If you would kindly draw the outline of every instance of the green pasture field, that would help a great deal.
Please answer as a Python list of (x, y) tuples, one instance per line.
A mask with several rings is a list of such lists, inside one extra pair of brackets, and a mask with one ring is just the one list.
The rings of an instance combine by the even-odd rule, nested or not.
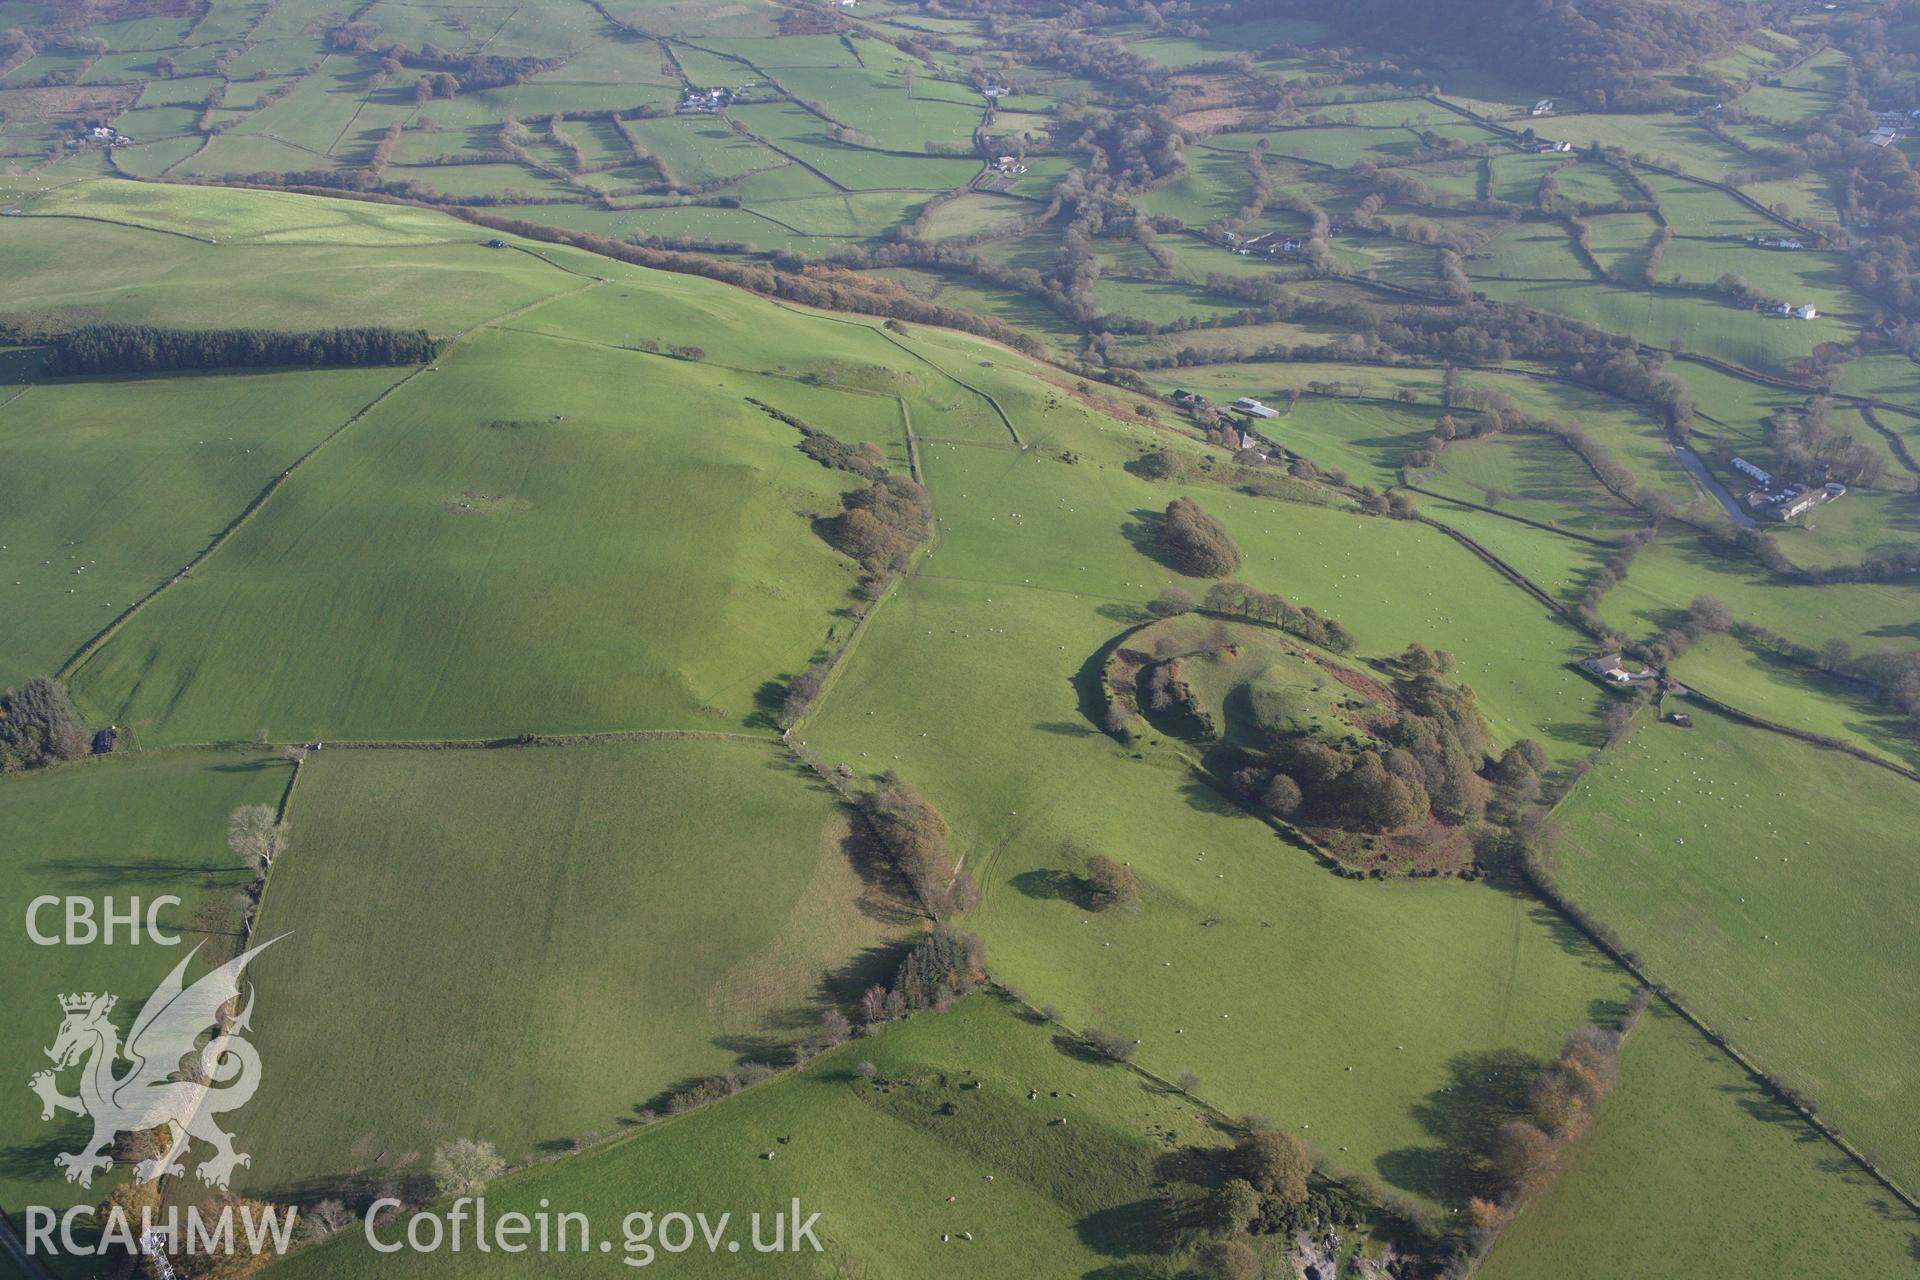
[(1557, 170), (1564, 164), (1564, 157), (1555, 155), (1521, 154), (1497, 154), (1491, 158), (1492, 180), (1491, 193), (1494, 198), (1527, 207), (1534, 206), (1541, 180), (1550, 172)]
[(1837, 222), (1839, 215), (1830, 181), (1826, 176), (1814, 171), (1810, 171), (1795, 178), (1745, 183), (1742, 187), (1743, 192), (1769, 208), (1785, 205), (1788, 215), (1802, 222), (1816, 221), (1829, 224)]
[(1111, 275), (1102, 278), (1094, 288), (1094, 298), (1108, 314), (1138, 317), (1154, 323), (1167, 324), (1186, 319), (1217, 319), (1231, 316), (1245, 310), (1248, 304), (1243, 301), (1177, 282), (1130, 280)]
[(1886, 816), (1911, 807), (1920, 784), (1843, 754), (1726, 719), (1684, 699), (1666, 706), (1691, 712), (1692, 731), (1645, 718), (1630, 743), (1610, 752), (1559, 814), (1566, 836), (1555, 856), (1563, 889), (1643, 956), (1648, 972), (1670, 984), (1731, 1041), (1819, 1105), (1826, 1118), (1863, 1149), (1876, 1148), (1901, 1178), (1920, 1163), (1920, 1132), (1914, 1125), (1916, 998), (1895, 976), (1913, 962), (1914, 845)]
[(984, 101), (976, 96), (965, 102), (952, 101), (933, 92), (908, 94), (899, 75), (864, 71), (857, 68), (838, 67), (827, 69), (782, 69), (775, 77), (796, 98), (822, 106), (827, 114), (893, 150), (919, 152), (932, 143), (970, 146), (973, 133), (982, 121)]
[(1474, 159), (1444, 161), (1411, 167), (1407, 170), (1443, 198), (1462, 202), (1477, 199), (1482, 161)]
[(296, 172), (308, 167), (324, 167), (325, 162), (313, 153), (269, 137), (230, 130), (218, 136), (175, 169), (176, 176), (217, 179), (264, 171)]
[(1842, 92), (1845, 82), (1845, 70), (1851, 62), (1844, 51), (1836, 48), (1829, 48), (1820, 51), (1799, 66), (1779, 78), (1781, 84), (1788, 87), (1817, 90), (1830, 93)]
[(1188, 152), (1188, 169), (1179, 179), (1142, 194), (1134, 203), (1140, 208), (1158, 216), (1177, 217), (1191, 227), (1203, 227), (1236, 215), (1250, 195), (1252, 180), (1246, 161), (1246, 151), (1222, 149), (1229, 137), (1211, 139)]
[[(51, 1065), (41, 1050), (53, 1044), (61, 1019), (58, 996), (85, 991), (110, 992), (120, 997), (114, 1021), (125, 1035), (137, 1007), (186, 954), (199, 945), (220, 964), (231, 957), (241, 913), (234, 900), (252, 876), (224, 846), (228, 813), (240, 804), (277, 804), (289, 781), (288, 765), (256, 753), (165, 752), (95, 760), (27, 774), (0, 777), (0, 808), (7, 816), (7, 838), (0, 846), (7, 919), (3, 952), (11, 975), (4, 1002), (11, 1028), (0, 1061), (20, 1094), (0, 1125), (0, 1201), (16, 1216), (29, 1204), (57, 1207), (96, 1203), (125, 1171), (98, 1174), (90, 1191), (70, 1185), (52, 1162), (56, 1153), (80, 1151), (92, 1129), (87, 1119), (66, 1115), (42, 1123), (39, 1104), (25, 1089), (30, 1075)], [(112, 944), (36, 945), (25, 930), (29, 903), (41, 895), (89, 897), (99, 919), (107, 896), (123, 915), (137, 896), (142, 916), (159, 895), (177, 896), (181, 904), (158, 909), (159, 926), (182, 940), (176, 945), (129, 941), (122, 926)], [(37, 923), (43, 934), (63, 934), (62, 907), (42, 908)], [(63, 1092), (75, 1091), (76, 1074), (69, 1070), (58, 1079)], [(207, 971), (198, 959), (188, 965), (189, 981)]]
[(1868, 1274), (1895, 1274), (1908, 1266), (1915, 1221), (1862, 1172), (1813, 1135), (1772, 1093), (1661, 1004), (1654, 1005), (1630, 1034), (1623, 1051), (1620, 1084), (1597, 1110), (1591, 1127), (1567, 1152), (1555, 1185), (1529, 1202), (1476, 1272), (1487, 1280), (1525, 1280), (1548, 1275), (1573, 1280), (1603, 1280), (1622, 1275), (1807, 1275), (1835, 1266)]
[[(575, 200), (584, 198), (578, 187), (526, 166), (508, 162), (502, 163), (421, 166), (391, 165), (384, 171), (388, 180), (412, 182), (423, 192), (462, 199), (495, 196), (510, 202), (552, 198)], [(645, 180), (636, 176), (628, 181)]]
[(114, 126), (139, 141), (150, 141), (180, 137), (193, 134), (201, 114), (199, 106), (173, 105), (139, 106), (116, 117)]
[(1920, 648), (1920, 586), (1907, 581), (1815, 585), (1774, 580), (1753, 561), (1729, 554), (1699, 537), (1669, 526), (1658, 541), (1642, 550), (1627, 579), (1606, 596), (1601, 611), (1606, 620), (1628, 634), (1646, 638), (1675, 624), (1696, 594), (1712, 594), (1727, 604), (1737, 620), (1755, 623), (1816, 649), (1831, 639), (1845, 640), (1858, 652), (1887, 647), (1906, 649)]
[[(844, 187), (865, 189), (898, 188), (921, 190), (945, 190), (962, 186), (981, 171), (977, 160), (893, 154), (846, 145), (831, 140), (826, 123), (794, 104), (781, 103), (737, 108), (730, 113), (771, 144), (820, 170)], [(867, 225), (862, 233), (873, 233), (875, 226)], [(743, 187), (743, 199), (753, 199)]]
[[(1913, 408), (1920, 408), (1920, 364), (1902, 353), (1887, 352), (1865, 356), (1841, 366), (1839, 388), (1842, 392), (1879, 399)], [(1883, 415), (1883, 420), (1897, 430), (1912, 431), (1911, 422), (1904, 427)]]
[(1544, 433), (1516, 432), (1454, 442), (1444, 451), (1432, 480), (1452, 480), (1460, 490), (1422, 480), (1422, 485), (1591, 537), (1611, 539), (1646, 525), (1646, 518), (1611, 495), (1570, 447)]
[(1662, 165), (1711, 180), (1723, 180), (1727, 172), (1751, 165), (1743, 153), (1711, 136), (1693, 117), (1668, 114), (1574, 114), (1553, 118), (1543, 130), (1553, 137), (1572, 142), (1577, 148), (1595, 144), (1623, 147), (1630, 156), (1642, 156)]
[(1845, 340), (1852, 327), (1823, 314), (1810, 322), (1767, 316), (1724, 300), (1686, 294), (1655, 293), (1594, 283), (1578, 287), (1489, 280), (1482, 286), (1491, 297), (1566, 316), (1608, 331), (1626, 333), (1650, 345), (1671, 348), (1676, 345), (1766, 373), (1785, 374), (1819, 344)]
[(1256, 424), (1261, 431), (1291, 451), (1306, 457), (1321, 469), (1340, 469), (1356, 483), (1365, 483), (1384, 488), (1397, 482), (1400, 462), (1408, 451), (1418, 447), (1431, 433), (1438, 414), (1421, 408), (1410, 408), (1388, 403), (1305, 395), (1278, 418)]
[[(263, 1193), (317, 1187), (361, 1169), (403, 1173), (442, 1140), (483, 1137), (516, 1161), (585, 1132), (612, 1133), (664, 1091), (751, 1059), (774, 1058), (817, 1026), (819, 1013), (887, 972), (912, 917), (876, 852), (859, 841), (832, 791), (771, 744), (672, 734), (638, 742), (482, 751), (321, 751), (306, 761), (289, 812), (293, 849), (274, 866), (259, 935), (291, 935), (260, 962), (260, 1053), (280, 1069), (267, 1076), (249, 1119), (261, 1147), (246, 1182)], [(349, 1050), (338, 1039), (343, 1026), (356, 1028)]]
[(160, 175), (198, 150), (204, 141), (196, 135), (149, 143), (117, 151), (115, 162), (121, 172), (137, 177), (148, 178)]
[(839, 242), (797, 232), (772, 218), (748, 210), (697, 206), (637, 205), (610, 210), (589, 204), (558, 206), (521, 206), (496, 209), (499, 213), (619, 238), (635, 234), (687, 239), (696, 244), (746, 244), (759, 251), (792, 248), (811, 253), (823, 253)]
[[(287, 95), (251, 113), (239, 132), (268, 135), (313, 154), (311, 167), (323, 166), (369, 102), (366, 78), (375, 62), (368, 54), (368, 65), (361, 65), (360, 58), (335, 55), (297, 82)], [(389, 91), (392, 107), (398, 110), (402, 102), (411, 109), (411, 94), (402, 98), (396, 89)]]
[[(749, 211), (805, 234), (845, 241), (873, 240), (873, 227), (912, 221), (929, 196), (929, 192), (870, 191), (846, 193), (827, 193), (790, 197), (747, 198)], [(775, 171), (769, 178), (786, 171)]]
[(1752, 648), (1730, 636), (1717, 635), (1706, 637), (1669, 667), (1676, 680), (1763, 720), (1845, 742), (1882, 758), (1920, 770), (1920, 746), (1902, 732), (1899, 718), (1888, 709), (1874, 704), (1863, 686)]
[[(586, 1213), (623, 1256), (622, 1219), (637, 1208), (701, 1207), (712, 1220), (731, 1212), (735, 1231), (746, 1239), (750, 1213), (772, 1214), (800, 1198), (803, 1218), (817, 1210), (822, 1253), (785, 1254), (778, 1264), (796, 1276), (928, 1276), (959, 1265), (970, 1276), (1022, 1280), (1041, 1275), (1082, 1274), (1122, 1266), (1139, 1277), (1170, 1277), (1180, 1270), (1181, 1255), (1162, 1255), (1123, 1228), (1128, 1212), (1156, 1196), (1156, 1166), (1179, 1147), (1210, 1149), (1221, 1141), (1185, 1099), (1119, 1066), (1091, 1060), (1059, 1032), (990, 991), (974, 996), (945, 1014), (922, 1014), (818, 1059), (807, 1068), (724, 1103), (669, 1120), (568, 1161), (514, 1175), (488, 1188), (489, 1208), (534, 1211), (541, 1202)], [(376, 1256), (357, 1229), (275, 1267), (276, 1277), (464, 1276), (520, 1273), (514, 1262), (443, 1253)], [(654, 1254), (660, 1263), (694, 1276), (738, 1275), (740, 1262), (701, 1246), (686, 1254)], [(606, 1275), (607, 1257), (550, 1254), (538, 1260), (542, 1275)], [(874, 1065), (877, 1085), (858, 1073), (862, 1061)]]
[(1034, 216), (1037, 211), (1026, 202), (988, 194), (969, 193), (939, 205), (929, 217), (925, 235), (930, 239), (941, 239), (978, 232), (1017, 218)]
[(1644, 281), (1649, 257), (1649, 243), (1658, 226), (1650, 215), (1641, 213), (1595, 215), (1585, 218), (1589, 233), (1589, 247), (1595, 258), (1612, 278), (1632, 285)]
[(1371, 279), (1378, 279), (1418, 289), (1433, 287), (1438, 281), (1438, 260), (1436, 251), (1430, 246), (1389, 238), (1388, 239), (1350, 240), (1339, 243), (1339, 247), (1353, 250), (1362, 260), (1361, 273)]
[(1851, 290), (1847, 278), (1847, 264), (1841, 255), (1808, 251), (1761, 250), (1736, 241), (1708, 241), (1679, 238), (1667, 244), (1658, 272), (1662, 281), (1676, 277), (1688, 283), (1712, 285), (1727, 274), (1738, 275), (1760, 294), (1783, 301), (1813, 303), (1822, 314), (1858, 315), (1862, 300)]
[(792, 449), (792, 431), (745, 405), (719, 372), (659, 356), (499, 329), (478, 333), (314, 457), (189, 580), (163, 593), (75, 672), (75, 686), (88, 709), (164, 741), (220, 740), (269, 723), (289, 738), (433, 738), (617, 729), (739, 726), (757, 716), (760, 685), (803, 667), (832, 630), (830, 616), (852, 583), (850, 564), (806, 530), (811, 516), (837, 508), (838, 479)]
[(1683, 379), (1692, 390), (1697, 410), (1695, 421), (1689, 428), (1690, 436), (1738, 440), (1740, 447), (1761, 447), (1764, 443), (1767, 417), (1777, 408), (1803, 405), (1804, 398), (1787, 389), (1772, 387), (1728, 374), (1710, 366), (1690, 361), (1674, 360), (1667, 363), (1665, 370)]
[(177, 573), (281, 471), (405, 375), (405, 370), (384, 368), (199, 377), (62, 380), (36, 385), (0, 406), (0, 584), (8, 605), (8, 643), (0, 649), (0, 687), (54, 672), (133, 603)]
[(1559, 192), (1555, 205), (1562, 209), (1586, 205), (1606, 205), (1630, 201), (1637, 202), (1644, 198), (1611, 165), (1574, 161), (1555, 171), (1554, 180)]
[[(1226, 522), (1245, 552), (1241, 578), (1337, 617), (1358, 635), (1362, 655), (1395, 654), (1416, 639), (1460, 654), (1463, 678), (1475, 684), (1498, 738), (1540, 737), (1555, 758), (1570, 759), (1597, 744), (1592, 729), (1605, 699), (1564, 665), (1586, 651), (1586, 639), (1536, 605), (1466, 549), (1436, 531), (1399, 521), (1361, 517), (1336, 508), (1288, 503), (1202, 487), (1202, 503)], [(1144, 448), (1182, 445), (1168, 432), (1090, 415), (1069, 400), (1055, 410), (1023, 399), (1018, 357), (1003, 353), (1004, 373), (966, 365), (967, 377), (998, 395), (1035, 449), (1023, 455), (933, 444), (923, 451), (936, 503), (950, 533), (927, 572), (987, 582), (1048, 582), (1106, 599), (1144, 605), (1178, 576), (1132, 547), (1146, 532), (1144, 520), (1184, 490), (1176, 484), (1148, 484), (1119, 468)], [(942, 462), (993, 485), (995, 506), (979, 513), (942, 507)], [(961, 350), (985, 346), (963, 335), (917, 330)], [(1025, 529), (1043, 516), (1062, 525), (1058, 533), (1037, 538)], [(1059, 489), (1063, 484), (1086, 489), (1100, 501), (1092, 506)], [(972, 535), (963, 545), (951, 532), (964, 516)], [(1061, 547), (1088, 548), (1091, 557), (1060, 556)], [(1070, 450), (1084, 461), (1065, 465), (1056, 457)], [(1048, 476), (1054, 468), (1074, 468), (1066, 478)]]
[(1577, 603), (1589, 580), (1610, 555), (1611, 550), (1458, 503), (1431, 500), (1422, 495), (1414, 495), (1420, 513), (1472, 539), (1558, 601), (1570, 605)]
[(1524, 280), (1593, 280), (1594, 270), (1583, 262), (1565, 227), (1559, 223), (1518, 223), (1483, 253), (1475, 253), (1467, 263), (1467, 273), (1488, 278)]
[(1820, 90), (1765, 85), (1754, 87), (1741, 97), (1740, 106), (1752, 119), (1773, 122), (1783, 125), (1794, 125), (1813, 117), (1831, 112), (1835, 105), (1833, 96)]
[(876, 273), (896, 279), (933, 300), (1013, 324), (1041, 338), (1051, 340), (1063, 349), (1072, 349), (1081, 334), (1067, 319), (1037, 299), (960, 275), (911, 271), (907, 269), (889, 269)]
[[(1128, 236), (1106, 238), (1093, 242), (1093, 255), (1099, 263), (1103, 277), (1131, 278), (1137, 281), (1154, 279), (1160, 268), (1156, 260), (1138, 240)], [(1238, 258), (1241, 255), (1222, 255)]]
[[(682, 86), (678, 76), (664, 68), (659, 45), (652, 41), (628, 38), (614, 33), (604, 26), (575, 42), (563, 69), (549, 76), (574, 83), (604, 85), (610, 83), (624, 87), (636, 103), (677, 97)], [(531, 15), (546, 16), (550, 9), (544, 5), (524, 10)], [(582, 10), (563, 9), (562, 13), (586, 15)]]
[[(1865, 556), (1897, 550), (1913, 544), (1920, 532), (1920, 498), (1912, 493), (1854, 487), (1842, 498), (1813, 509), (1789, 524), (1779, 536), (1781, 547), (1797, 565), (1824, 567), (1857, 563)], [(1887, 476), (1896, 479), (1906, 475), (1892, 460), (1881, 437), (1861, 425), (1853, 436), (1887, 458)], [(1836, 426), (1846, 430), (1846, 414), (1836, 415)]]
[[(1410, 156), (1418, 149), (1418, 139), (1412, 131), (1393, 127), (1372, 129), (1356, 126), (1330, 125), (1269, 131), (1265, 133), (1231, 135), (1244, 141), (1249, 150), (1256, 138), (1266, 137), (1272, 155), (1290, 157), (1344, 169), (1366, 156), (1381, 159)], [(1214, 140), (1224, 145), (1227, 138)]]
[(637, 145), (658, 160), (671, 181), (686, 184), (701, 184), (791, 162), (768, 148), (730, 129), (725, 122), (710, 116), (691, 116), (626, 121), (625, 128)]

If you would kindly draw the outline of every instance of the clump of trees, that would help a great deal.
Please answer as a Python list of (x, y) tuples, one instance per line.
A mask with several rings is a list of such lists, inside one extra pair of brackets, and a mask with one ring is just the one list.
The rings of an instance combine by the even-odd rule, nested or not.
[(889, 772), (874, 789), (859, 794), (859, 805), (880, 841), (927, 910), (937, 918), (973, 908), (979, 897), (970, 873), (955, 870), (956, 856), (951, 847), (951, 830), (942, 815), (909, 784)]
[(1280, 594), (1260, 591), (1242, 582), (1228, 581), (1214, 584), (1204, 597), (1204, 607), (1209, 611), (1273, 623), (1283, 631), (1340, 654), (1350, 653), (1358, 641), (1339, 621), (1320, 614), (1310, 606), (1296, 606)]
[(1651, 527), (1630, 532), (1622, 541), (1617, 549), (1587, 583), (1575, 607), (1576, 613), (1583, 625), (1596, 635), (1615, 637), (1618, 633), (1600, 614), (1599, 605), (1606, 594), (1627, 576), (1632, 563), (1639, 553), (1657, 535), (1657, 528)]
[(885, 473), (875, 478), (867, 488), (842, 495), (843, 512), (826, 522), (826, 539), (837, 549), (859, 562), (869, 575), (877, 579), (904, 569), (912, 550), (930, 533), (931, 510), (925, 489), (909, 478)]
[(1787, 479), (1818, 484), (1830, 480), (1850, 485), (1872, 486), (1883, 476), (1885, 456), (1877, 449), (1834, 426), (1828, 417), (1830, 405), (1824, 397), (1815, 397), (1799, 413), (1786, 408), (1777, 409), (1768, 417), (1769, 438), (1779, 456), (1779, 472)]
[(851, 472), (869, 480), (876, 480), (887, 473), (885, 453), (877, 445), (867, 442), (851, 445), (826, 431), (752, 397), (748, 397), (748, 402), (777, 420), (795, 428), (803, 437), (799, 449), (825, 467)]
[(1733, 619), (1729, 608), (1715, 596), (1703, 593), (1695, 596), (1686, 614), (1677, 624), (1633, 651), (1653, 665), (1666, 665), (1681, 656), (1706, 635), (1726, 632), (1732, 629)]
[(0, 773), (42, 767), (78, 758), (89, 753), (90, 737), (86, 726), (62, 684), (52, 679), (38, 676), (19, 688), (0, 693)]
[(986, 978), (986, 945), (974, 934), (963, 934), (943, 923), (929, 932), (909, 953), (898, 970), (882, 1011), (890, 1004), (901, 1011), (930, 1009), (943, 1010), (973, 991)]
[(777, 721), (782, 730), (792, 728), (806, 715), (824, 689), (832, 669), (832, 661), (823, 660), (812, 663), (791, 681), (786, 689)]
[(103, 323), (84, 325), (55, 339), (42, 368), (56, 376), (67, 376), (245, 367), (316, 366), (369, 366), (423, 363), (437, 356), (439, 345), (424, 329), (404, 330), (381, 326), (346, 327), (309, 331), (242, 329), (189, 330), (120, 323)]
[(1181, 497), (1173, 500), (1167, 507), (1161, 533), (1163, 552), (1168, 562), (1179, 571), (1193, 577), (1224, 578), (1236, 571), (1241, 561), (1241, 551), (1223, 525), (1189, 498)]
[[(1247, 1127), (1231, 1149), (1209, 1154), (1211, 1168), (1202, 1173), (1214, 1183), (1191, 1217), (1212, 1239), (1206, 1255), (1230, 1261), (1240, 1257), (1230, 1246), (1238, 1245), (1253, 1257), (1247, 1236), (1276, 1235), (1291, 1238), (1302, 1232), (1319, 1232), (1367, 1219), (1374, 1209), (1358, 1190), (1329, 1179), (1314, 1180), (1314, 1154), (1302, 1140), (1257, 1117), (1247, 1117)], [(1257, 1267), (1248, 1273), (1230, 1269), (1212, 1274), (1261, 1276), (1264, 1272)]]
[(1336, 739), (1327, 734), (1294, 728), (1289, 718), (1261, 722), (1270, 744), (1231, 776), (1242, 797), (1283, 817), (1322, 826), (1389, 833), (1433, 820), (1456, 826), (1478, 820), (1485, 812), (1486, 781), (1482, 778), (1488, 733), (1472, 687), (1451, 682), (1452, 655), (1415, 644), (1399, 658), (1395, 690), (1400, 709), (1390, 721), (1375, 725), (1373, 731)]
[(1618, 1027), (1582, 1026), (1569, 1035), (1559, 1055), (1536, 1075), (1526, 1089), (1525, 1116), (1508, 1121), (1494, 1132), (1488, 1149), (1482, 1153), (1487, 1180), (1486, 1195), (1474, 1197), (1468, 1207), (1468, 1246), (1476, 1252), (1486, 1251), (1522, 1200), (1547, 1186), (1560, 1168), (1564, 1148), (1586, 1130), (1600, 1101), (1613, 1091), (1618, 1081), (1619, 1052), (1624, 1039), (1648, 1005), (1651, 994), (1643, 987), (1631, 998), (1626, 1015)]

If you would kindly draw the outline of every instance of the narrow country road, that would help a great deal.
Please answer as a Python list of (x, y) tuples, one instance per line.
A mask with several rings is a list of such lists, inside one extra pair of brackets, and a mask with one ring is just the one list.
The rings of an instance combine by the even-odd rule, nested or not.
[(1749, 529), (1758, 527), (1757, 523), (1712, 473), (1694, 451), (1685, 445), (1675, 444), (1671, 446), (1679, 461), (1707, 490), (1723, 507), (1732, 521), (1740, 528)]

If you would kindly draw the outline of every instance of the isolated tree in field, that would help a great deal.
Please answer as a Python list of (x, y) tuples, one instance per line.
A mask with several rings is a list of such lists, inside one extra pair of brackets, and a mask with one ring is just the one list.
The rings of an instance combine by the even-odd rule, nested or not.
[(237, 806), (230, 815), (227, 840), (228, 848), (258, 874), (263, 876), (274, 860), (285, 848), (289, 837), (289, 825), (279, 820), (273, 806), (264, 804)]
[(1195, 577), (1223, 578), (1233, 573), (1241, 562), (1241, 552), (1223, 525), (1189, 498), (1181, 497), (1170, 503), (1166, 510), (1162, 533), (1164, 551), (1169, 563), (1182, 572)]
[(1115, 907), (1130, 910), (1137, 909), (1139, 901), (1137, 880), (1131, 868), (1105, 854), (1095, 854), (1088, 861), (1086, 880), (1089, 895), (1096, 909)]
[(1136, 1048), (1133, 1040), (1107, 1028), (1096, 1027), (1087, 1030), (1083, 1037), (1096, 1052), (1116, 1062), (1128, 1062), (1133, 1058)]
[(1312, 1170), (1312, 1157), (1305, 1144), (1291, 1134), (1277, 1129), (1265, 1128), (1248, 1133), (1235, 1145), (1234, 1168), (1252, 1185), (1286, 1205), (1305, 1203), (1308, 1191), (1308, 1179)]
[(1191, 612), (1195, 607), (1195, 602), (1191, 594), (1177, 586), (1170, 586), (1157, 597), (1148, 607), (1150, 612), (1159, 617), (1172, 617)]
[(461, 1139), (441, 1144), (437, 1149), (432, 1166), (432, 1176), (437, 1189), (443, 1194), (469, 1193), (481, 1188), (505, 1172), (507, 1163), (497, 1154), (492, 1142)]

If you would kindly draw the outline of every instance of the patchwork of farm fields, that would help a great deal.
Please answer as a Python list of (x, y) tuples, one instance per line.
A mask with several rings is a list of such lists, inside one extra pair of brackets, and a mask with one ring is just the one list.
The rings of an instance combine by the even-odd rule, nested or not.
[[(1136, 8), (640, 1), (0, 1), (0, 757), (0, 828), (16, 1104), (0, 1115), (1, 1269), (70, 1280), (166, 1267), (45, 1247), (45, 1211), (154, 1205), (282, 1205), (303, 1219), (286, 1258), (173, 1258), (173, 1275), (568, 1275), (663, 1260), (708, 1275), (1414, 1278), (1902, 1275), (1920, 1246), (1912, 818), (1920, 784), (1920, 336), (1912, 3), (1828, 7), (1407, 5), (1282, 17), (1246, 0)], [(425, 1249), (484, 1192), (488, 1218), (586, 1215), (578, 1247)], [(47, 938), (44, 928), (148, 910), (162, 936)], [(753, 1215), (819, 1216), (765, 1258)], [(170, 991), (267, 942), (236, 985)]]

